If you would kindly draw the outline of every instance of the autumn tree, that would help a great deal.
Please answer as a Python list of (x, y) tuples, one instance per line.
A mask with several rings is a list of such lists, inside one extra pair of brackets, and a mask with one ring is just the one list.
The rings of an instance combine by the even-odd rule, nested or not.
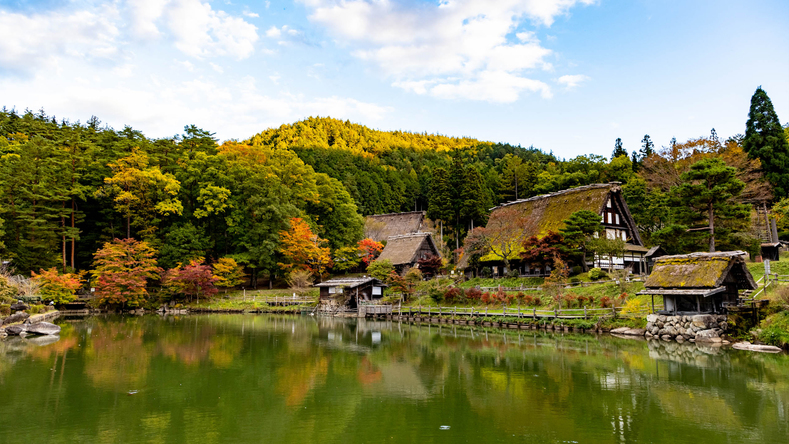
[(126, 217), (127, 233), (127, 238), (131, 237), (131, 225), (139, 226), (142, 236), (150, 236), (156, 228), (157, 215), (167, 216), (173, 214), (182, 215), (183, 207), (177, 196), (180, 189), (180, 184), (172, 174), (162, 172), (158, 166), (150, 166), (148, 155), (144, 152), (135, 148), (129, 156), (117, 160), (109, 165), (113, 172), (113, 176), (105, 178), (105, 186), (98, 189), (95, 194), (96, 197), (111, 197), (115, 205), (115, 209)]
[(469, 251), (478, 250), (485, 251), (484, 255), (488, 255), (503, 262), (505, 268), (510, 269), (510, 261), (518, 258), (518, 253), (522, 248), (522, 243), (534, 229), (534, 222), (513, 206), (503, 206), (492, 213), (486, 227), (476, 228), (472, 234), (467, 237), (464, 243)]
[(362, 262), (358, 248), (347, 246), (334, 250), (333, 255), (332, 253), (333, 270), (344, 272), (354, 269)]
[(357, 247), (358, 254), (362, 262), (367, 266), (377, 258), (383, 250), (384, 246), (382, 243), (374, 241), (375, 240), (369, 238), (365, 238), (358, 242)]
[(100, 305), (124, 308), (128, 307), (133, 308), (138, 307), (145, 303), (148, 295), (147, 286), (148, 279), (158, 279), (162, 271), (158, 266), (155, 256), (156, 252), (147, 242), (127, 238), (114, 240), (106, 243), (94, 255), (94, 267), (91, 273), (94, 279), (95, 294)]
[(238, 264), (234, 258), (230, 257), (223, 257), (212, 265), (213, 270), (213, 274), (216, 279), (214, 283), (215, 286), (226, 289), (236, 287), (244, 282), (246, 278), (242, 265)]
[(742, 144), (743, 148), (750, 158), (760, 158), (767, 180), (775, 187), (775, 196), (780, 199), (789, 196), (789, 143), (770, 99), (760, 86), (752, 96), (745, 134)]
[(76, 299), (76, 292), (83, 284), (83, 273), (59, 273), (57, 269), (53, 267), (47, 270), (41, 269), (39, 273), (32, 272), (32, 279), (39, 285), (41, 297), (45, 301), (51, 301), (58, 305), (65, 304), (70, 302)]
[(171, 292), (188, 296), (190, 301), (195, 297), (198, 304), (200, 296), (209, 297), (217, 293), (216, 283), (218, 278), (214, 274), (211, 266), (203, 264), (204, 258), (198, 258), (192, 260), (187, 264), (174, 269), (168, 270), (164, 277), (163, 282)]
[(557, 258), (563, 262), (566, 260), (567, 252), (564, 242), (564, 238), (560, 233), (553, 231), (548, 231), (547, 235), (540, 237), (532, 236), (524, 240), (520, 254), (521, 259), (532, 267), (539, 268), (544, 268), (551, 265)]
[(432, 277), (438, 274), (438, 272), (443, 265), (441, 257), (434, 255), (430, 254), (423, 258), (418, 259), (418, 265), (419, 269), (425, 277)]
[(332, 267), (332, 262), (329, 248), (324, 245), (328, 242), (314, 234), (307, 223), (301, 218), (296, 217), (290, 220), (290, 230), (280, 232), (281, 245), (280, 250), (286, 261), (279, 264), (282, 269), (289, 271), (296, 269), (306, 269), (318, 277), (322, 277), (328, 268)]

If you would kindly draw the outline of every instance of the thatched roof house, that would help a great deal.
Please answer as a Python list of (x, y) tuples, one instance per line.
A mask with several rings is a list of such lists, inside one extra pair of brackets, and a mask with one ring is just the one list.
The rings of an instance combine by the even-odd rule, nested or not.
[(401, 269), (407, 267), (413, 267), (417, 265), (418, 260), (426, 258), (428, 255), (441, 256), (430, 233), (414, 233), (405, 235), (389, 237), (386, 245), (377, 260), (389, 260), (396, 268)]
[(386, 240), (390, 237), (403, 235), (420, 232), (424, 228), (425, 222), (425, 212), (421, 211), (414, 212), (394, 213), (368, 216), (365, 221), (365, 225), (364, 230), (365, 236), (379, 242)]
[(638, 293), (648, 295), (660, 295), (664, 297), (665, 311), (676, 314), (715, 313), (725, 312), (727, 305), (737, 304), (738, 290), (755, 290), (757, 285), (745, 264), (745, 253), (741, 251), (732, 252), (696, 253), (684, 255), (664, 256), (657, 259), (654, 268), (645, 283), (645, 290)]
[[(599, 214), (607, 237), (611, 239), (623, 239), (626, 243), (626, 253), (624, 258), (611, 258), (613, 268), (632, 267), (634, 272), (644, 272), (643, 256), (648, 251), (644, 246), (634, 220), (622, 195), (619, 181), (605, 184), (596, 184), (578, 187), (506, 203), (492, 209), (486, 228), (514, 225), (502, 222), (499, 218), (511, 218), (514, 212), (528, 222), (512, 232), (513, 245), (509, 248), (512, 252), (508, 256), (511, 260), (518, 261), (522, 248), (520, 244), (524, 238), (532, 236), (543, 237), (550, 231), (558, 231), (564, 227), (564, 221), (577, 211), (586, 210)], [(482, 257), (482, 262), (497, 262), (501, 259), (494, 254), (488, 254)]]
[(314, 285), (319, 288), (320, 300), (322, 304), (343, 305), (352, 309), (356, 309), (359, 302), (383, 298), (384, 289), (387, 285), (375, 278), (369, 277), (363, 277), (361, 278), (340, 278), (328, 280)]

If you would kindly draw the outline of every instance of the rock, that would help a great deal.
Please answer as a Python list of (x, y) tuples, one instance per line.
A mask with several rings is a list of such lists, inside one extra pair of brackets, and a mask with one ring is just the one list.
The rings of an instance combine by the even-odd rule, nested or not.
[(775, 353), (781, 352), (782, 350), (781, 348), (774, 346), (764, 345), (760, 345), (752, 344), (746, 341), (733, 344), (732, 347), (739, 350)]
[(676, 336), (678, 333), (675, 327), (673, 326), (668, 326), (666, 329), (666, 334), (670, 335), (671, 336)]
[(658, 315), (654, 314), (651, 314), (647, 315), (647, 322), (651, 324), (656, 322), (658, 319)]
[(27, 333), (31, 334), (46, 335), (56, 335), (60, 333), (61, 327), (51, 323), (47, 322), (38, 322), (40, 323), (31, 324), (27, 325), (26, 329)]
[(25, 338), (24, 340), (29, 343), (39, 346), (44, 346), (52, 344), (60, 340), (59, 335), (46, 335), (42, 336), (33, 336)]
[(685, 338), (682, 336), (678, 336), (677, 335), (676, 340), (678, 343), (682, 343), (685, 342)]
[(644, 336), (647, 330), (638, 328), (631, 328), (633, 329), (628, 329), (624, 334), (632, 336)]
[(650, 332), (646, 332), (645, 335), (646, 338), (652, 338), (653, 336)]
[(658, 315), (658, 321), (661, 322), (665, 322), (666, 320), (666, 316), (664, 315)]
[(648, 322), (646, 326), (646, 330), (651, 331), (654, 326), (654, 323), (650, 322)]
[(20, 334), (26, 331), (26, 327), (23, 323), (22, 325), (13, 325), (5, 328), (5, 332), (9, 335), (11, 335), (15, 336)]
[(697, 332), (695, 338), (696, 342), (720, 342), (723, 340), (719, 336), (718, 332), (713, 329), (704, 330)]
[(628, 327), (621, 327), (613, 329), (609, 332), (612, 334), (626, 334), (627, 331), (630, 330)]
[(715, 321), (715, 317), (711, 315), (696, 315), (692, 317), (692, 325), (704, 329), (708, 329), (711, 324)]
[(30, 316), (28, 313), (22, 312), (18, 312), (6, 318), (3, 321), (3, 325), (7, 325), (22, 321), (26, 319)]
[(650, 332), (653, 336), (657, 336), (659, 334), (659, 330), (661, 330), (656, 326), (654, 326), (650, 331)]
[(662, 335), (661, 338), (662, 340), (667, 341), (671, 341), (672, 337), (669, 335)]
[(15, 312), (18, 311), (24, 311), (29, 309), (30, 308), (27, 304), (20, 302), (19, 302), (12, 304), (10, 307), (11, 311)]

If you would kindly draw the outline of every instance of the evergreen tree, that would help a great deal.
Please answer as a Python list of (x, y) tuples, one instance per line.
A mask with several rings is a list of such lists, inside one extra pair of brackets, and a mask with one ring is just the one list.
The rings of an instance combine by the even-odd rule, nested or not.
[(586, 210), (582, 210), (572, 213), (570, 217), (563, 221), (564, 227), (559, 232), (562, 236), (567, 246), (580, 250), (580, 256), (578, 261), (584, 272), (588, 271), (587, 260), (587, 256), (591, 239), (603, 232), (603, 227), (600, 222), (600, 215), (592, 211)]
[(689, 207), (695, 219), (706, 219), (707, 226), (703, 228), (693, 229), (697, 231), (709, 231), (709, 252), (715, 252), (716, 221), (721, 221), (727, 219), (740, 219), (745, 220), (749, 215), (749, 210), (746, 205), (734, 203), (733, 199), (744, 189), (745, 184), (736, 177), (736, 169), (728, 166), (719, 158), (706, 158), (692, 165), (689, 170), (681, 175), (683, 183), (672, 191), (680, 204), (684, 203)]
[(748, 154), (750, 158), (760, 158), (766, 179), (775, 187), (774, 193), (776, 198), (780, 199), (789, 196), (789, 144), (770, 99), (760, 86), (752, 96), (748, 120), (746, 124), (746, 132), (742, 144), (743, 148)]
[(465, 179), (463, 183), (461, 193), (461, 209), (463, 220), (473, 227), (483, 226), (487, 210), (485, 205), (484, 190), (484, 183), (481, 173), (473, 166), (469, 166), (465, 172)]
[(627, 150), (623, 148), (623, 144), (622, 143), (621, 138), (617, 138), (615, 142), (615, 147), (611, 158), (612, 160), (618, 157), (623, 156), (628, 156), (628, 154)]
[(639, 154), (642, 160), (645, 159), (654, 153), (654, 144), (648, 134), (646, 134), (642, 140), (642, 147)]

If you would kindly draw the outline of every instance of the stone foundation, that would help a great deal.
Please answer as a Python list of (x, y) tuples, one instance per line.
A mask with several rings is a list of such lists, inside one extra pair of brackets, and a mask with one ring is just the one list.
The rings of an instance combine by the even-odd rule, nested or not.
[(657, 338), (667, 340), (675, 340), (679, 342), (689, 341), (694, 342), (722, 342), (721, 336), (725, 334), (728, 329), (727, 318), (725, 315), (691, 315), (687, 316), (681, 315), (674, 316), (670, 315), (659, 315), (653, 314), (647, 316), (647, 323), (645, 336), (648, 338)]

